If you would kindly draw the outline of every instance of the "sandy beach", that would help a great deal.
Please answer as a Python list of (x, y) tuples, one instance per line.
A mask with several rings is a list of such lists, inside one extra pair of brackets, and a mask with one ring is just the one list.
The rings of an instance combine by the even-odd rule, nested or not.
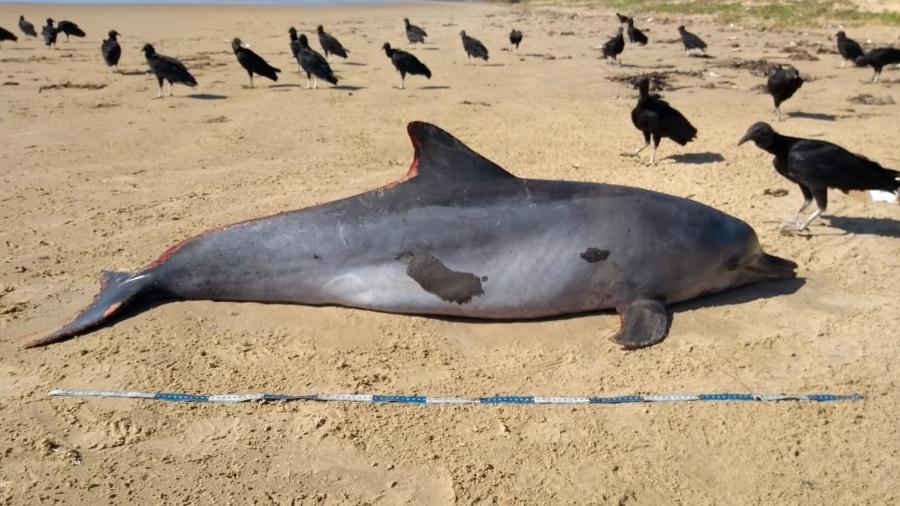
[[(831, 191), (828, 213), (805, 234), (784, 237), (778, 227), (803, 202), (798, 188), (773, 171), (770, 154), (737, 141), (753, 121), (773, 121), (771, 99), (758, 90), (764, 79), (746, 62), (760, 59), (796, 65), (809, 81), (782, 109), (791, 117), (774, 127), (785, 134), (830, 140), (897, 170), (896, 132), (900, 113), (900, 70), (886, 69), (881, 83), (870, 85), (871, 69), (842, 68), (830, 35), (839, 28), (764, 32), (697, 19), (638, 16), (652, 43), (646, 47), (626, 47), (620, 67), (602, 62), (595, 48), (617, 28), (614, 14), (603, 10), (430, 3), (347, 7), (253, 7), (0, 5), (0, 25), (13, 31), (20, 13), (40, 28), (46, 17), (75, 20), (88, 34), (50, 49), (34, 38), (0, 46), (0, 501), (4, 504), (711, 504), (895, 504), (900, 473), (900, 308), (900, 205), (874, 204), (865, 194)], [(632, 185), (694, 199), (740, 218), (755, 228), (766, 251), (798, 262), (799, 280), (745, 288), (675, 306), (670, 336), (651, 348), (626, 353), (608, 339), (620, 326), (614, 311), (538, 322), (484, 323), (383, 314), (352, 309), (201, 301), (165, 303), (78, 339), (36, 350), (22, 350), (26, 337), (54, 330), (91, 301), (103, 270), (135, 271), (181, 240), (213, 227), (355, 195), (404, 176), (413, 154), (404, 126), (411, 120), (432, 121), (517, 176)], [(312, 404), (182, 405), (148, 401), (49, 398), (53, 387), (205, 393), (389, 393), (439, 396), (544, 395), (610, 395), (640, 393), (861, 393), (866, 400), (851, 403), (685, 404), (603, 406), (441, 407)], [(643, 143), (629, 116), (638, 94), (622, 80), (646, 72), (668, 73), (664, 96), (699, 128), (698, 139), (684, 148), (663, 140), (656, 168), (620, 154)], [(342, 86), (308, 90), (288, 47), (289, 25), (311, 36), (319, 23), (342, 40), (351, 57), (333, 64)], [(146, 42), (184, 62), (200, 82), (195, 90), (175, 85), (175, 98), (155, 99), (157, 88), (139, 48)], [(258, 77), (252, 90), (228, 43), (236, 35), (283, 72), (277, 85)], [(431, 80), (409, 76), (405, 91), (380, 46), (385, 42), (413, 52), (434, 72)], [(677, 25), (687, 24), (710, 43), (710, 58), (684, 57), (677, 39)], [(122, 33), (122, 75), (105, 68), (98, 47), (110, 28)], [(489, 63), (467, 64), (458, 33), (464, 29), (492, 51)], [(847, 34), (886, 45), (897, 39), (897, 28), (855, 26)], [(429, 30), (428, 44), (407, 48), (402, 17)], [(505, 49), (510, 28), (521, 28), (526, 37), (517, 53)]]

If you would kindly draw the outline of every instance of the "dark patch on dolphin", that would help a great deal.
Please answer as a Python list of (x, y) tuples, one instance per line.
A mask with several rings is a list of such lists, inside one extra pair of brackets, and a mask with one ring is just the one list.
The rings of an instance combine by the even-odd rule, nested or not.
[(580, 254), (579, 256), (583, 259), (589, 263), (594, 263), (605, 260), (609, 257), (610, 253), (608, 250), (603, 250), (598, 248), (590, 247)]
[(474, 274), (454, 271), (446, 267), (443, 263), (428, 252), (423, 250), (418, 250), (410, 252), (405, 252), (398, 257), (408, 263), (407, 274), (413, 279), (426, 291), (436, 295), (446, 301), (454, 302), (458, 304), (465, 304), (471, 301), (473, 297), (484, 294), (480, 278)]
[[(697, 202), (636, 188), (581, 182), (520, 179), (465, 146), (450, 134), (428, 123), (414, 122), (407, 127), (416, 153), (406, 177), (390, 185), (342, 200), (222, 227), (180, 242), (137, 273), (103, 273), (101, 291), (74, 321), (27, 346), (40, 346), (72, 338), (112, 322), (122, 309), (151, 298), (338, 305), (390, 312), (499, 320), (536, 319), (615, 308), (622, 317), (622, 327), (611, 339), (628, 349), (651, 345), (663, 339), (671, 323), (667, 305), (754, 282), (795, 277), (795, 263), (763, 253), (753, 229), (744, 222)], [(584, 249), (584, 244), (615, 245), (614, 254), (606, 256), (602, 247)]]

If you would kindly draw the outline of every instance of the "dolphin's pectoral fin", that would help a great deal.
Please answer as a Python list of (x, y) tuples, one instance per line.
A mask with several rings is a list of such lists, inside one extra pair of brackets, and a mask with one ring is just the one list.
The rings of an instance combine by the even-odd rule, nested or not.
[(626, 306), (616, 308), (622, 320), (622, 325), (620, 329), (610, 340), (620, 345), (625, 349), (635, 349), (650, 346), (656, 344), (666, 336), (671, 320), (669, 313), (661, 302), (651, 299), (639, 299)]
[(82, 311), (77, 318), (54, 333), (25, 344), (25, 348), (35, 348), (66, 340), (85, 333), (99, 326), (108, 320), (124, 306), (144, 292), (153, 285), (152, 274), (133, 274), (125, 272), (114, 272), (104, 271), (102, 275), (100, 292), (96, 295), (91, 305)]

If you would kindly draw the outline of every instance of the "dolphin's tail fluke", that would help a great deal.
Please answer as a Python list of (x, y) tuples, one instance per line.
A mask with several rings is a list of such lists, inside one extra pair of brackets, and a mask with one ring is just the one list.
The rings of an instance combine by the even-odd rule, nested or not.
[(98, 327), (107, 321), (129, 303), (148, 291), (154, 286), (153, 276), (149, 273), (134, 274), (123, 272), (114, 272), (104, 271), (102, 275), (100, 292), (96, 295), (92, 304), (85, 309), (71, 322), (55, 332), (26, 344), (24, 348), (32, 348), (44, 346), (69, 339), (85, 333)]

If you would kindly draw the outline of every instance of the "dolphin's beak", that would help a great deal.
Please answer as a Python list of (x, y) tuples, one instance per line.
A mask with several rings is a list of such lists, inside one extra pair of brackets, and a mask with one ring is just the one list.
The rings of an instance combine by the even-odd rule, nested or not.
[(762, 253), (758, 259), (753, 263), (744, 266), (744, 270), (755, 280), (790, 279), (796, 278), (796, 272), (797, 264), (792, 261), (775, 256)]
[(743, 136), (740, 140), (737, 145), (740, 146), (751, 139), (751, 135), (749, 132)]

